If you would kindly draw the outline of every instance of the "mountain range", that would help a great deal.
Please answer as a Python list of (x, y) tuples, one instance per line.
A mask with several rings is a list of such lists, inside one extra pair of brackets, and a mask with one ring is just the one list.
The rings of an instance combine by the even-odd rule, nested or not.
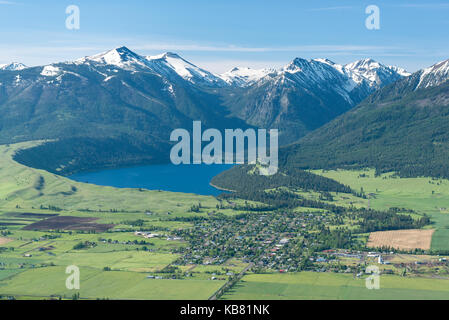
[[(255, 127), (280, 129), (280, 144), (292, 143), (349, 110), (375, 91), (409, 75), (405, 70), (397, 67), (386, 66), (367, 58), (343, 66), (326, 59), (305, 60), (298, 58), (279, 70), (269, 69), (255, 70), (248, 68), (237, 67), (223, 74), (218, 75), (198, 67), (174, 53), (166, 53), (155, 56), (143, 56), (135, 53), (123, 46), (109, 51), (68, 62), (56, 63), (44, 66), (28, 67), (17, 63), (0, 67), (0, 143), (12, 143), (29, 140), (46, 139), (56, 140), (45, 145), (23, 152), (22, 159), (29, 158), (35, 166), (54, 172), (65, 173), (101, 167), (168, 161), (169, 135), (174, 128), (191, 128), (193, 120), (201, 120), (204, 126), (218, 129)], [(418, 85), (425, 85), (434, 81), (430, 79)], [(423, 77), (427, 77), (433, 72), (423, 72)]]
[(449, 60), (446, 60), (401, 79), (375, 92), (354, 108), (305, 136), (296, 143), (284, 147), (279, 150), (280, 160), (280, 168), (276, 175), (269, 177), (254, 174), (255, 170), (252, 165), (237, 166), (213, 178), (212, 184), (221, 188), (246, 193), (284, 186), (309, 189), (320, 188), (321, 184), (328, 184), (309, 172), (308, 169), (349, 169), (376, 168), (376, 174), (392, 172), (402, 177), (420, 177), (449, 178), (449, 76), (448, 72)]
[(356, 107), (306, 136), (297, 143), (283, 150), (284, 166), (299, 168), (330, 168), (375, 167), (379, 173), (395, 171), (402, 176), (418, 176), (449, 177), (449, 72), (449, 59), (415, 73), (377, 91)]

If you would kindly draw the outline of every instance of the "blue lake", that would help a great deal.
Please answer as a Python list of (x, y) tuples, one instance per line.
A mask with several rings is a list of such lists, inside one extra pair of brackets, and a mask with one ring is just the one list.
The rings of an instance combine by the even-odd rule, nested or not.
[(223, 192), (209, 185), (211, 179), (218, 174), (232, 167), (232, 165), (181, 165), (177, 166), (170, 164), (166, 165), (153, 165), (104, 170), (93, 172), (79, 173), (68, 177), (72, 180), (104, 186), (109, 186), (121, 188), (142, 188), (152, 190), (160, 190), (176, 192), (191, 193), (202, 195), (217, 195)]

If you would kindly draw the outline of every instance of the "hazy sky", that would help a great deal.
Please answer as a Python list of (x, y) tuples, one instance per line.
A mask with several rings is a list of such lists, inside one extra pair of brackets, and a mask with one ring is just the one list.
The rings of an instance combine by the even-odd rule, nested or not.
[[(311, 58), (325, 57), (339, 63), (345, 63), (366, 57), (370, 57), (386, 64), (398, 65), (412, 71), (449, 58), (449, 0), (367, 1), (355, 1), (335, 0), (331, 1), (265, 0), (181, 0), (161, 1), (141, 0), (115, 1), (95, 0), (76, 1), (50, 0), (0, 0), (0, 63), (16, 61), (32, 66), (74, 59), (124, 45), (140, 54), (156, 54), (167, 51), (176, 52), (191, 62), (215, 72), (223, 72), (234, 66), (267, 67), (281, 67), (296, 57)], [(365, 8), (369, 5), (377, 5), (380, 9), (380, 30), (368, 30), (365, 26)], [(70, 30), (66, 28), (66, 7), (73, 4), (80, 8), (80, 30)]]

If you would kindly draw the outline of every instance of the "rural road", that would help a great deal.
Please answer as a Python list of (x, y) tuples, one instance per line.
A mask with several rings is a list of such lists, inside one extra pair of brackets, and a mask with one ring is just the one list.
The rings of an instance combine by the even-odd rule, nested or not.
[(207, 300), (217, 300), (217, 294), (222, 291), (224, 292), (225, 291), (231, 287), (234, 284), (241, 280), (241, 279), (249, 269), (253, 267), (253, 265), (255, 264), (251, 263), (243, 269), (235, 278), (233, 278), (227, 282), (218, 290)]

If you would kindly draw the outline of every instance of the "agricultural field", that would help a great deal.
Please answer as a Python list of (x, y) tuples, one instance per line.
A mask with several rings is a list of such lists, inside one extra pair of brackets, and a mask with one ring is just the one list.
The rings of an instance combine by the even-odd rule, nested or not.
[(405, 230), (385, 231), (375, 232), (371, 233), (366, 247), (374, 248), (378, 248), (387, 247), (394, 248), (402, 250), (412, 250), (416, 248), (425, 250), (429, 250), (431, 248), (432, 236), (435, 230), (429, 229), (425, 230)]
[(1, 238), (0, 236), (0, 245), (3, 245), (8, 243), (14, 240), (6, 238)]
[(380, 290), (370, 290), (366, 288), (366, 275), (359, 279), (350, 274), (323, 273), (309, 272), (302, 272), (294, 274), (251, 274), (246, 276), (230, 291), (222, 299), (237, 300), (311, 300), (315, 299), (330, 300), (362, 300), (367, 299), (386, 300), (409, 299), (449, 299), (449, 279), (435, 279), (413, 278), (385, 275), (380, 276)]
[[(81, 299), (135, 299), (139, 300), (182, 299), (188, 296), (192, 299), (204, 300), (214, 293), (224, 283), (220, 281), (198, 280), (166, 280), (148, 279), (145, 274), (136, 272), (104, 271), (89, 267), (82, 267), (80, 271), (80, 290), (76, 291)], [(55, 266), (29, 270), (23, 272), (0, 283), (0, 291), (2, 295), (15, 296), (19, 298), (35, 298), (39, 299), (60, 297), (65, 298), (71, 298), (74, 292), (67, 289), (65, 285), (66, 279), (65, 267)]]
[(419, 178), (399, 178), (391, 173), (383, 174), (376, 177), (374, 169), (368, 169), (364, 170), (334, 170), (330, 171), (322, 170), (313, 170), (314, 173), (339, 181), (341, 183), (348, 185), (356, 191), (363, 190), (369, 197), (369, 204), (372, 209), (385, 210), (392, 207), (401, 208), (405, 208), (413, 210), (420, 214), (426, 214), (431, 217), (433, 224), (430, 228), (435, 229), (432, 238), (431, 249), (436, 250), (449, 250), (449, 180), (445, 179)]
[[(0, 215), (0, 221), (9, 221), (21, 217), (20, 224), (4, 226), (0, 231), (8, 233), (7, 237), (1, 237), (0, 254), (0, 296), (13, 296), (17, 299), (45, 299), (54, 298), (71, 299), (74, 294), (79, 294), (79, 299), (180, 299), (190, 296), (196, 299), (207, 299), (228, 280), (211, 279), (212, 271), (198, 269), (187, 278), (181, 267), (173, 266), (171, 271), (167, 271), (180, 256), (179, 252), (188, 244), (181, 240), (168, 240), (172, 230), (176, 230), (180, 227), (189, 227), (188, 223), (181, 224), (176, 221), (164, 221), (165, 215), (137, 213), (109, 213), (110, 218), (105, 219), (103, 214), (78, 212), (75, 218), (72, 213), (47, 213), (15, 212), (9, 211)], [(65, 282), (68, 276), (65, 272), (66, 268), (73, 265), (81, 269), (81, 289), (75, 291), (66, 289)], [(150, 238), (135, 234), (132, 229), (147, 229), (157, 236)], [(230, 263), (226, 270), (239, 270), (239, 263)], [(107, 222), (107, 228), (98, 227), (99, 222)], [(95, 228), (87, 228), (92, 223)]]

